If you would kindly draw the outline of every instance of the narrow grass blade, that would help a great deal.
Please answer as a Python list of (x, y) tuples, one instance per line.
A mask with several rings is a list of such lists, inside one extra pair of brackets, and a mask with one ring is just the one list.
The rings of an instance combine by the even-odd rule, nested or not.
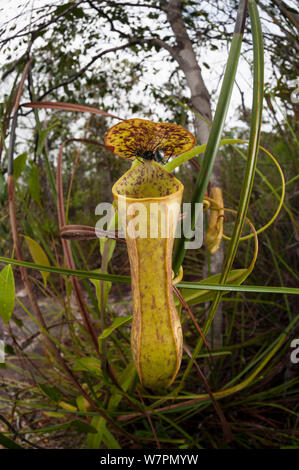
[[(197, 202), (201, 203), (204, 197), (211, 175), (218, 150), (223, 129), (229, 105), (232, 92), (239, 59), (247, 10), (247, 0), (241, 0), (239, 5), (233, 38), (231, 44), (229, 56), (219, 97), (205, 153), (198, 179), (195, 186), (192, 198), (191, 213), (191, 225), (193, 230), (196, 222), (195, 205)], [(184, 258), (185, 252), (185, 243), (186, 239), (183, 235), (178, 241), (175, 247), (173, 261), (173, 271), (177, 274)]]

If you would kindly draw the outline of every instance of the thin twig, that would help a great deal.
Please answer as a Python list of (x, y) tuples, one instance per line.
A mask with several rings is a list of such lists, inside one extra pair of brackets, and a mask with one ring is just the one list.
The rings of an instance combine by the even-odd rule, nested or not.
[(204, 334), (198, 323), (195, 318), (189, 306), (176, 286), (173, 285), (172, 288), (175, 293), (179, 299), (183, 306), (187, 311), (194, 324), (200, 335), (208, 351), (211, 362), (213, 362), (213, 358), (211, 354), (211, 351), (208, 344)]
[[(199, 374), (210, 397), (215, 410), (218, 415), (222, 425), (225, 439), (227, 442), (231, 442), (233, 439), (231, 430), (222, 410), (217, 402), (209, 385), (203, 373), (195, 360), (194, 359), (194, 364)], [(186, 345), (184, 345), (184, 349), (191, 359), (192, 355), (189, 349)]]
[(18, 432), (8, 421), (4, 416), (0, 414), (0, 420), (5, 423), (8, 428), (13, 432), (14, 436), (14, 441), (16, 438), (17, 437), (24, 442), (35, 448), (42, 449), (42, 447), (41, 447), (36, 444), (29, 441), (24, 437), (20, 434)]
[[(85, 139), (79, 139), (73, 138), (67, 140), (62, 143), (59, 149), (56, 176), (57, 205), (59, 228), (60, 230), (66, 226), (63, 192), (62, 175), (62, 164), (63, 152), (65, 145), (71, 142), (92, 142)], [(91, 338), (97, 353), (100, 357), (99, 347), (96, 330), (92, 322), (84, 300), (78, 278), (71, 276), (71, 282), (84, 325)], [(69, 269), (76, 269), (76, 268), (71, 249), (70, 241), (62, 238), (62, 245), (67, 267)], [(103, 145), (97, 142), (96, 142), (96, 145)]]

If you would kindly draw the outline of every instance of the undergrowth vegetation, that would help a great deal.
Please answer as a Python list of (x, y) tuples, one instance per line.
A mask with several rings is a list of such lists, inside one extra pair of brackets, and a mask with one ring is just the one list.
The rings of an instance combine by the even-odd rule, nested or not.
[[(209, 179), (217, 153), (221, 156), (224, 214), (220, 217), (224, 235), (222, 242), (226, 256), (221, 273), (215, 277), (204, 266), (204, 256), (212, 257), (206, 246), (185, 252), (182, 239), (175, 244), (173, 266), (175, 275), (183, 267), (183, 278), (174, 288), (175, 303), (180, 315), (184, 340), (183, 354), (180, 369), (172, 386), (153, 391), (142, 386), (133, 363), (130, 340), (132, 309), (129, 260), (125, 243), (116, 238), (97, 239), (94, 228), (98, 219), (94, 209), (101, 202), (112, 202), (111, 186), (130, 168), (130, 162), (116, 157), (103, 144), (110, 123), (116, 124), (114, 116), (91, 107), (33, 101), (23, 107), (22, 95), (31, 63), (30, 57), (2, 108), (2, 135), (7, 131), (5, 120), (11, 113), (9, 132), (11, 140), (4, 149), (6, 166), (0, 171), (0, 249), (1, 253), (0, 300), (1, 333), (5, 351), (5, 362), (0, 365), (0, 445), (6, 448), (71, 448), (106, 449), (299, 448), (299, 364), (292, 345), (299, 338), (298, 291), (299, 210), (298, 205), (298, 122), (285, 115), (278, 129), (260, 132), (263, 95), (263, 45), (258, 12), (253, 1), (249, 7), (254, 49), (254, 87), (250, 133), (238, 127), (222, 135), (240, 51), (243, 30), (235, 31), (220, 95), (207, 145), (197, 146), (165, 164), (185, 186), (184, 201), (203, 202), (207, 213), (212, 212), (215, 202), (210, 196)], [(220, 340), (213, 335), (214, 320), (220, 300), (222, 304), (223, 328)], [(30, 134), (25, 147), (13, 138), (22, 132)], [(193, 173), (185, 170), (191, 157), (196, 168)], [(261, 144), (271, 155), (260, 150)], [(71, 136), (71, 126), (77, 129)]]

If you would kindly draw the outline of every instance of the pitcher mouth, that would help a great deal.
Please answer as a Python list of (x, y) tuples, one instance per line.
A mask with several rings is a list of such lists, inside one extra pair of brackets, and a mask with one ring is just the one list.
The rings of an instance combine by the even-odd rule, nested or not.
[(144, 202), (152, 200), (168, 200), (177, 197), (185, 189), (182, 183), (155, 161), (147, 161), (138, 165), (137, 165), (126, 172), (112, 187), (112, 192), (115, 199), (124, 199), (129, 202), (138, 200)]

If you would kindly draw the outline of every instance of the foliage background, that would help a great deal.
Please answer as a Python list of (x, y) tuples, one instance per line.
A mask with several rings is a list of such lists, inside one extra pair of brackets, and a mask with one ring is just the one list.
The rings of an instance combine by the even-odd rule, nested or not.
[[(94, 349), (80, 322), (68, 279), (51, 274), (46, 289), (37, 270), (31, 274), (37, 297), (48, 305), (42, 312), (57, 341), (70, 352), (69, 365), (80, 382), (108, 417), (119, 420), (117, 429), (84, 401), (84, 396), (77, 393), (48, 347), (25, 350), (37, 336), (39, 345), (45, 344), (28, 315), (31, 311), (26, 298), (17, 305), (8, 329), (2, 324), (9, 359), (3, 373), (1, 392), (3, 435), (25, 446), (62, 447), (204, 447), (298, 447), (298, 365), (290, 363), (290, 341), (299, 337), (298, 326), (288, 332), (288, 338), (263, 371), (247, 388), (219, 402), (220, 412), (210, 400), (171, 409), (172, 399), (149, 397), (139, 389), (130, 361), (128, 324), (118, 328), (103, 344), (107, 363), (123, 390), (116, 389), (109, 374), (99, 377), (96, 362), (82, 364), (79, 360), (95, 357)], [(33, 100), (62, 101), (88, 105), (122, 116), (176, 122), (190, 129), (202, 141), (195, 115), (199, 112), (182, 69), (169, 50), (179, 45), (163, 10), (168, 2), (77, 1), (73, 2), (17, 2), (17, 8), (1, 26), (2, 77), (1, 96), (0, 248), (2, 257), (14, 256), (8, 211), (7, 168), (9, 133), (15, 92), (29, 54), (33, 60), (20, 103)], [(257, 1), (263, 26), (266, 72), (264, 111), (261, 144), (274, 154), (283, 169), (287, 185), (284, 206), (274, 224), (259, 237), (259, 254), (255, 269), (246, 283), (257, 286), (298, 287), (298, 123), (297, 78), (298, 72), (298, 13), (293, 2)], [(105, 133), (114, 121), (98, 116), (20, 108), (15, 151), (18, 158), (15, 203), (19, 232), (38, 242), (54, 267), (64, 265), (57, 219), (54, 185), (58, 146), (71, 136), (103, 141)], [(208, 361), (205, 349), (197, 359), (213, 391), (240, 380), (249, 365), (259, 360), (298, 314), (295, 296), (279, 293), (232, 293), (223, 298), (223, 320), (221, 344), (214, 348), (212, 343), (213, 365)], [(208, 91), (206, 100), (214, 112), (236, 16), (237, 1), (218, 2), (212, 7), (206, 2), (186, 1), (183, 5), (182, 16)], [(67, 194), (76, 157), (80, 156), (72, 187), (68, 218), (69, 223), (95, 226), (94, 208), (100, 201), (111, 201), (111, 185), (129, 167), (128, 162), (116, 158), (105, 149), (72, 143), (66, 147), (63, 166), (65, 199)], [(242, 64), (236, 80), (233, 104), (225, 130), (225, 137), (248, 138), (251, 119), (252, 46), (248, 20), (242, 47)], [(98, 332), (121, 315), (130, 316), (130, 293), (127, 284), (113, 284), (105, 303), (92, 282), (85, 281), (86, 302)], [(225, 207), (237, 208), (246, 164), (237, 150), (229, 146), (220, 148), (218, 157)], [(263, 179), (256, 175), (248, 216), (258, 228), (273, 215), (278, 201)], [(98, 240), (73, 242), (77, 269), (104, 269), (106, 261), (100, 252)], [(209, 255), (207, 272), (203, 271), (204, 262), (203, 249), (187, 253), (184, 263), (184, 280), (201, 280), (209, 274)], [(117, 243), (108, 266), (108, 273), (129, 275), (129, 267), (125, 247)], [(207, 391), (194, 366), (181, 393), (188, 400)], [(185, 184), (185, 201), (190, 200), (197, 173), (192, 166), (183, 165), (176, 174)], [(276, 190), (280, 185), (279, 175), (266, 157), (260, 153), (258, 168)], [(183, 309), (182, 320), (186, 345), (192, 350), (199, 336), (194, 324)], [(234, 268), (247, 266), (252, 254), (252, 243), (240, 243)], [(197, 303), (191, 309), (198, 323), (203, 326), (207, 308), (206, 303)], [(32, 259), (24, 238), (21, 242), (25, 260)], [(227, 215), (224, 231), (230, 234), (233, 218)], [(21, 281), (15, 269), (16, 287), (21, 289)], [(182, 371), (189, 360), (185, 352)], [(151, 409), (152, 419), (143, 412)], [(108, 283), (100, 283), (101, 288), (108, 289)], [(104, 325), (100, 314), (105, 309)], [(66, 429), (72, 432), (66, 439)]]

